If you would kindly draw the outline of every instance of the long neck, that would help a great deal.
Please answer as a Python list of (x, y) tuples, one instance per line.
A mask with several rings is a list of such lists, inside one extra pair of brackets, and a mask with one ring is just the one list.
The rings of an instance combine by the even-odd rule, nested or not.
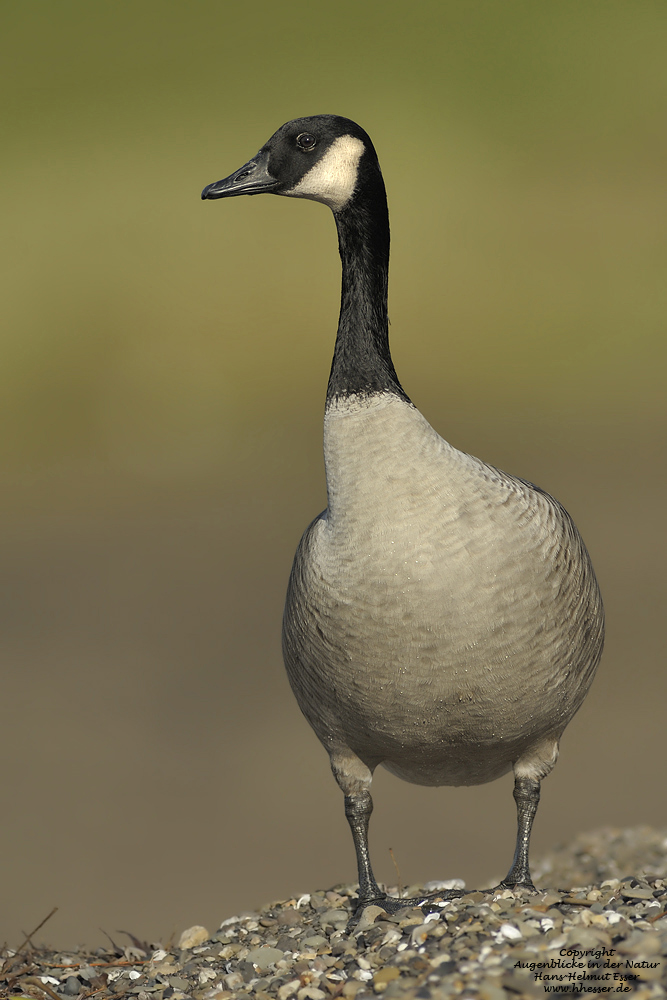
[(327, 393), (327, 401), (355, 394), (366, 395), (389, 392), (408, 399), (399, 383), (389, 351), (387, 301), (389, 250), (389, 222), (384, 184), (379, 172), (354, 195), (348, 206), (335, 214), (342, 265), (342, 287), (339, 323)]

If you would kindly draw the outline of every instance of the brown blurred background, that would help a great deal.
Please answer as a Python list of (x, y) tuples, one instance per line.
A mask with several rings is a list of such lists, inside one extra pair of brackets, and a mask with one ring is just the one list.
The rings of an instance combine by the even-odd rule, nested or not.
[[(6, 3), (0, 13), (0, 67), (3, 94), (1, 456), (2, 786), (0, 939), (15, 945), (56, 904), (60, 910), (38, 936), (60, 946), (101, 942), (120, 927), (152, 941), (275, 899), (354, 878), (354, 857), (340, 797), (320, 746), (298, 712), (283, 674), (278, 633), (285, 586), (297, 538), (325, 501), (320, 439), (324, 395), (337, 318), (339, 271), (333, 221), (323, 206), (268, 197), (201, 204), (200, 188), (240, 166), (285, 120), (330, 111), (357, 119), (374, 138), (388, 185), (393, 237), (390, 307), (395, 363), (408, 394), (451, 443), (549, 489), (571, 510), (590, 548), (608, 608), (608, 647), (591, 695), (563, 739), (561, 761), (545, 785), (534, 837), (535, 852), (601, 824), (667, 823), (664, 642), (667, 65), (667, 10), (662, 2), (421, 2), (253, 3), (61, 0), (58, 4)], [(392, 846), (405, 882), (458, 875), (479, 886), (507, 870), (515, 838), (511, 777), (473, 789), (420, 789), (381, 773), (376, 774), (372, 842), (378, 877), (393, 881)]]

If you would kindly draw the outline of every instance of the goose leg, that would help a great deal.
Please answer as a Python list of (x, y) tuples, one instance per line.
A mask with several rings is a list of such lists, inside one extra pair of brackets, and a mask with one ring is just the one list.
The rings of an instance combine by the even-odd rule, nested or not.
[(540, 798), (540, 781), (530, 778), (516, 775), (513, 794), (517, 807), (517, 836), (515, 852), (512, 864), (507, 876), (499, 885), (503, 888), (512, 888), (516, 886), (525, 886), (534, 889), (529, 867), (529, 845), (532, 826)]
[(425, 913), (433, 911), (439, 912), (439, 907), (432, 901), (458, 897), (464, 894), (458, 890), (443, 891), (418, 897), (400, 898), (389, 896), (379, 887), (371, 867), (368, 843), (368, 826), (373, 807), (370, 791), (365, 791), (345, 796), (345, 810), (352, 834), (356, 852), (359, 884), (358, 902), (355, 915), (352, 919), (349, 928), (354, 925), (364, 907), (370, 904), (377, 904), (388, 913), (394, 913), (407, 907), (421, 907)]
[(353, 752), (346, 748), (330, 752), (332, 771), (345, 797), (345, 812), (351, 831), (354, 843), (358, 870), (359, 890), (355, 921), (364, 906), (375, 903), (390, 914), (410, 906), (420, 906), (427, 912), (432, 909), (438, 909), (432, 901), (434, 897), (440, 900), (462, 896), (461, 890), (449, 890), (414, 898), (398, 898), (389, 896), (378, 885), (371, 866), (368, 839), (369, 822), (373, 807), (370, 791), (372, 772)]
[(371, 793), (366, 790), (359, 793), (345, 796), (345, 813), (351, 830), (354, 843), (357, 861), (359, 886), (359, 905), (365, 905), (376, 900), (381, 901), (386, 899), (386, 894), (378, 885), (372, 870), (370, 859), (368, 841), (368, 830), (370, 817), (373, 809)]
[(330, 761), (333, 774), (345, 797), (345, 812), (353, 838), (357, 861), (359, 888), (359, 906), (365, 905), (373, 901), (386, 899), (386, 894), (378, 885), (371, 867), (368, 840), (369, 821), (373, 808), (370, 786), (372, 781), (372, 770), (352, 751), (346, 747), (338, 747), (330, 751)]

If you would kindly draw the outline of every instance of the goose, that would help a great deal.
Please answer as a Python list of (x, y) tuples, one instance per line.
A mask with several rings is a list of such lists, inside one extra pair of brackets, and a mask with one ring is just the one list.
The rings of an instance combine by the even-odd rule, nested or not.
[(370, 789), (374, 769), (380, 765), (406, 781), (428, 786), (485, 784), (513, 770), (518, 829), (514, 856), (501, 888), (532, 888), (528, 848), (542, 781), (557, 761), (560, 737), (585, 698), (600, 659), (604, 633), (603, 605), (589, 555), (569, 513), (545, 491), (454, 448), (435, 431), (411, 401), (398, 380), (389, 349), (387, 304), (389, 237), (387, 198), (377, 155), (369, 135), (353, 121), (336, 115), (315, 115), (286, 122), (248, 162), (227, 177), (204, 188), (202, 200), (267, 193), (322, 202), (333, 211), (342, 265), (341, 307), (325, 406), (324, 437), (327, 507), (306, 529), (296, 552), (288, 586), (283, 625), (283, 653), (290, 684), (303, 713), (328, 753), (333, 774), (342, 792), (356, 854), (359, 884), (357, 910), (373, 903), (392, 913), (411, 903), (426, 906), (428, 895), (413, 901), (389, 896), (376, 881), (369, 854), (368, 829), (373, 806)]

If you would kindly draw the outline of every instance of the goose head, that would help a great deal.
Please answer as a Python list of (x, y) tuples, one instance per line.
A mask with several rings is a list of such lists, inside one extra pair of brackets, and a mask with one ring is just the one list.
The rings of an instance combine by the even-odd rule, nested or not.
[(201, 196), (203, 200), (267, 193), (308, 199), (324, 203), (335, 213), (341, 212), (353, 199), (365, 179), (382, 182), (376, 153), (368, 134), (352, 120), (332, 115), (318, 115), (293, 120), (280, 127), (255, 156), (229, 176), (204, 188)]

